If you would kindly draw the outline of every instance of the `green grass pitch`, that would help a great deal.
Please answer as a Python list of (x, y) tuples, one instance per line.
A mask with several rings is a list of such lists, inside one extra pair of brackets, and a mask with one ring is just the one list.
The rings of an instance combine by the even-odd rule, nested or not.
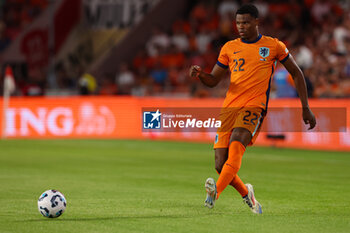
[[(251, 147), (247, 149), (239, 175), (244, 182), (251, 182), (254, 186), (256, 196), (263, 206), (264, 213), (260, 216), (254, 215), (242, 201), (238, 193), (230, 186), (223, 192), (214, 209), (210, 210), (203, 206), (205, 196), (204, 183), (207, 177), (218, 177), (214, 169), (214, 158), (211, 144), (149, 141), (106, 140), (9, 140), (0, 142), (0, 233), (13, 232), (19, 233), (30, 232), (72, 232), (76, 233), (101, 232), (163, 232), (208, 232), (212, 233), (219, 232), (264, 232), (269, 233), (294, 232), (350, 232), (350, 154), (346, 153)], [(40, 194), (47, 189), (58, 189), (67, 197), (67, 208), (65, 213), (57, 219), (48, 219), (41, 216), (37, 209), (37, 200)]]

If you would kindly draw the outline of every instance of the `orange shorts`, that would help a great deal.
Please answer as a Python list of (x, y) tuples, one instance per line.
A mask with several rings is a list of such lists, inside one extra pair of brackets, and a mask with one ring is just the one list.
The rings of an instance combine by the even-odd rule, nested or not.
[(215, 139), (214, 145), (214, 149), (219, 148), (228, 148), (229, 146), (230, 139), (233, 129), (238, 127), (247, 129), (251, 132), (252, 136), (251, 142), (248, 145), (252, 145), (255, 141), (260, 131), (262, 122), (264, 117), (263, 109), (258, 107), (252, 108), (254, 107), (247, 107), (243, 108), (223, 108), (220, 114), (221, 126), (218, 130)]

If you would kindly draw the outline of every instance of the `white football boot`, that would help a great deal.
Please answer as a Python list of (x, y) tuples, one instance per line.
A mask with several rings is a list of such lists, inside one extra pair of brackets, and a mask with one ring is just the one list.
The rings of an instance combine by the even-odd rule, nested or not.
[(217, 195), (217, 192), (215, 180), (212, 178), (208, 178), (205, 183), (205, 187), (207, 194), (207, 196), (204, 205), (205, 206), (209, 208), (213, 208), (214, 206)]
[(260, 203), (255, 199), (253, 186), (250, 184), (245, 184), (248, 190), (248, 195), (243, 198), (243, 202), (247, 204), (250, 208), (253, 213), (258, 214), (262, 214), (262, 207)]

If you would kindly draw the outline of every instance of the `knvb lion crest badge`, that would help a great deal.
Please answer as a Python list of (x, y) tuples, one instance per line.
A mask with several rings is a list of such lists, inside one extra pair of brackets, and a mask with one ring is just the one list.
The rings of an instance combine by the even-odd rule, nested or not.
[(264, 58), (268, 57), (269, 56), (269, 52), (270, 52), (269, 48), (265, 47), (260, 47), (259, 50), (259, 55)]

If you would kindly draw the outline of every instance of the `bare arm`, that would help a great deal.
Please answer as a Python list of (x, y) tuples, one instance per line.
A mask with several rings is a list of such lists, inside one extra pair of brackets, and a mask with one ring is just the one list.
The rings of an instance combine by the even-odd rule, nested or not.
[(194, 65), (195, 66), (191, 66), (189, 74), (192, 77), (198, 77), (204, 85), (208, 86), (209, 87), (214, 87), (220, 82), (222, 77), (223, 77), (227, 70), (215, 64), (215, 65), (213, 68), (211, 73), (206, 73), (202, 71), (201, 67)]
[(303, 111), (303, 119), (305, 123), (310, 125), (309, 129), (310, 129), (314, 128), (316, 124), (316, 120), (314, 115), (310, 109), (309, 106), (308, 101), (307, 90), (304, 75), (292, 56), (290, 55), (289, 57), (283, 64), (288, 71), (292, 76), (302, 105)]
[(302, 107), (305, 108), (309, 107), (308, 103), (307, 94), (307, 90), (305, 81), (304, 76), (301, 70), (297, 64), (296, 63), (293, 57), (290, 55), (289, 57), (283, 64), (290, 74), (292, 75), (297, 91), (302, 104)]

